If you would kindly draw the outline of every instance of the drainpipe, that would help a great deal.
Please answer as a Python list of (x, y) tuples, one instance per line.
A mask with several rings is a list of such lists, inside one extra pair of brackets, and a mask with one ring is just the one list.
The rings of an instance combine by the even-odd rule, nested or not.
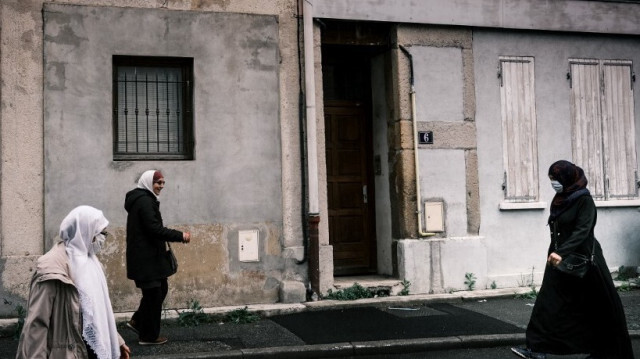
[(302, 20), (300, 3), (298, 1), (297, 6), (297, 52), (299, 84), (298, 111), (299, 128), (300, 164), (300, 180), (301, 186), (300, 201), (301, 207), (300, 207), (303, 241), (303, 259), (295, 261), (299, 265), (306, 263), (308, 259), (309, 237), (308, 233), (307, 212), (307, 184), (306, 143), (305, 108), (304, 85), (302, 66), (303, 62), (302, 55), (302, 44), (300, 44), (302, 32)]
[(318, 174), (316, 124), (316, 113), (315, 66), (313, 24), (313, 8), (310, 0), (303, 0), (303, 30), (305, 85), (306, 120), (307, 148), (307, 169), (308, 191), (308, 200), (309, 206), (308, 210), (309, 240), (309, 274), (312, 288), (316, 293), (320, 293), (319, 282), (320, 284), (319, 261), (319, 233), (318, 229), (320, 219), (318, 198), (319, 194), (318, 189)]
[(414, 157), (416, 184), (416, 211), (418, 223), (418, 237), (424, 237), (435, 236), (435, 233), (431, 233), (423, 231), (423, 224), (422, 220), (423, 214), (421, 193), (419, 175), (419, 159), (417, 122), (415, 98), (414, 73), (413, 60), (411, 53), (403, 46), (399, 44), (399, 47), (408, 57), (410, 65), (410, 89), (411, 109), (413, 129)]

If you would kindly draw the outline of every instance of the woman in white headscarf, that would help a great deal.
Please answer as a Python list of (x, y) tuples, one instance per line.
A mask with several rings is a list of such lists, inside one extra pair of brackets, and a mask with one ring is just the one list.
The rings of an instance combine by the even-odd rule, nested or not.
[(168, 292), (168, 282), (167, 278), (176, 272), (177, 266), (172, 265), (168, 252), (169, 242), (189, 243), (191, 239), (190, 233), (168, 228), (164, 226), (160, 210), (160, 203), (158, 198), (165, 185), (164, 175), (158, 170), (148, 170), (141, 175), (136, 188), (126, 193), (124, 206), (128, 213), (127, 218), (127, 244), (126, 257), (128, 278), (134, 280), (136, 286), (142, 290), (142, 296), (139, 307), (126, 325), (139, 336), (139, 345), (161, 345), (167, 342), (168, 338), (160, 335), (162, 304)]
[(28, 306), (28, 312), (21, 335), (16, 358), (91, 358), (106, 359), (129, 358), (130, 350), (117, 331), (103, 268), (96, 255), (102, 247), (108, 234), (106, 230), (108, 222), (101, 211), (89, 206), (79, 206), (72, 210), (60, 224), (60, 241), (55, 244), (51, 250), (38, 259), (36, 270), (32, 278)]

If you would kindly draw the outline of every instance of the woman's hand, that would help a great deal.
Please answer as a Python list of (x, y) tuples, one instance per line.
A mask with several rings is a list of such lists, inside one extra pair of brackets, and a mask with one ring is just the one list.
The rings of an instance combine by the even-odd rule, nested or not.
[(130, 349), (126, 344), (122, 344), (120, 347), (121, 354), (120, 359), (129, 359), (130, 357)]
[(190, 232), (183, 232), (183, 238), (182, 242), (185, 243), (189, 243), (191, 239)]
[(562, 257), (556, 253), (554, 252), (552, 252), (549, 256), (547, 260), (547, 264), (549, 265), (556, 266), (560, 264), (562, 260)]

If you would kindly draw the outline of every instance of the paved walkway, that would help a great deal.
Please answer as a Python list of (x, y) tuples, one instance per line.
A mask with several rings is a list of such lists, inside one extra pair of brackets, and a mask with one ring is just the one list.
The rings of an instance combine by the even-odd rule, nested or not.
[[(160, 346), (140, 346), (135, 335), (123, 327), (120, 332), (130, 346), (135, 358), (199, 358), (329, 358), (414, 352), (450, 348), (519, 345), (524, 343), (524, 333), (533, 305), (534, 299), (516, 299), (515, 295), (529, 292), (529, 288), (513, 288), (509, 289), (485, 290), (447, 294), (397, 296), (344, 302), (328, 300), (296, 304), (253, 305), (248, 307), (250, 311), (260, 313), (264, 318), (252, 324), (228, 324), (214, 323), (191, 327), (181, 327), (176, 323), (177, 313), (169, 311), (161, 332), (171, 339), (167, 344)], [(640, 290), (619, 293), (624, 304), (630, 333), (633, 338), (640, 338)], [(0, 338), (0, 359), (14, 358), (17, 342), (13, 338)], [(207, 313), (224, 314), (243, 307), (206, 308)], [(132, 313), (118, 313), (117, 319), (121, 326)], [(13, 321), (0, 322), (0, 328), (4, 325), (6, 334)]]

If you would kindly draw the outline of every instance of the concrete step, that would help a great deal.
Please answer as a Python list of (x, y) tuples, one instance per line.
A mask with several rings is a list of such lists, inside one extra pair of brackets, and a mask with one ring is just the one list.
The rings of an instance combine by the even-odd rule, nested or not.
[(373, 275), (368, 275), (364, 276), (352, 276), (334, 277), (334, 287), (336, 291), (352, 287), (356, 283), (378, 295), (379, 296), (397, 296), (404, 288), (401, 280), (387, 276)]

